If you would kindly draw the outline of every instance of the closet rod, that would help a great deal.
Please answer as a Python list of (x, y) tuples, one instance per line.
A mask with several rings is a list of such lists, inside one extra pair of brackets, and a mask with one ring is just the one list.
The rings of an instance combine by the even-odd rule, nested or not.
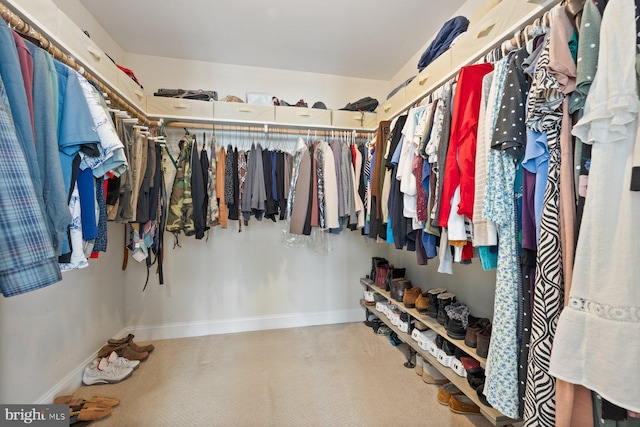
[(461, 64), (443, 77), (439, 83), (425, 93), (420, 96), (404, 108), (395, 114), (389, 117), (389, 121), (403, 114), (407, 113), (410, 108), (418, 104), (423, 100), (442, 87), (442, 86), (456, 77), (461, 67), (476, 63), (480, 60), (486, 58), (488, 54), (497, 48), (501, 48), (504, 43), (508, 42), (512, 44), (512, 47), (516, 48), (518, 40), (523, 40), (525, 32), (529, 30), (534, 26), (544, 24), (549, 27), (551, 23), (551, 13), (562, 4), (564, 0), (556, 0), (539, 11), (534, 15), (528, 18), (518, 26), (521, 27), (510, 34), (503, 37), (498, 41), (491, 45), (479, 51), (477, 56), (465, 64)]
[(72, 57), (56, 46), (46, 37), (39, 31), (35, 29), (33, 25), (28, 23), (10, 8), (2, 2), (0, 2), (0, 15), (7, 24), (16, 31), (35, 40), (40, 43), (40, 46), (52, 55), (56, 59), (81, 73), (87, 79), (97, 84), (101, 91), (107, 94), (108, 98), (125, 110), (133, 117), (135, 117), (143, 123), (147, 123), (147, 118), (138, 110), (132, 106), (121, 96), (114, 90), (88, 71)]
[[(264, 125), (259, 124), (249, 125), (228, 125), (196, 123), (180, 122), (171, 122), (164, 125), (164, 127), (171, 127), (220, 131), (242, 131), (249, 132), (264, 133)], [(320, 134), (328, 134), (332, 132), (336, 134), (345, 133), (352, 134), (353, 130), (342, 130), (315, 128), (310, 129), (302, 128), (295, 128), (297, 129), (273, 126), (275, 127), (268, 126), (267, 133), (272, 133), (296, 135), (306, 135), (307, 131), (314, 132)], [(357, 138), (366, 138), (372, 135), (376, 131), (356, 131)], [(151, 122), (150, 126), (161, 127), (161, 122)]]

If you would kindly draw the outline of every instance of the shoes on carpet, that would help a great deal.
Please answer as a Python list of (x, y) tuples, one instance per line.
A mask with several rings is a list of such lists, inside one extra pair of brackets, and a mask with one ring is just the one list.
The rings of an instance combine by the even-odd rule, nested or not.
[(104, 346), (99, 350), (98, 355), (100, 357), (108, 357), (112, 352), (116, 352), (118, 356), (123, 357), (130, 360), (135, 360), (142, 361), (147, 359), (149, 355), (148, 351), (140, 352), (136, 351), (130, 343), (120, 344), (121, 345), (108, 344)]
[(85, 367), (82, 380), (85, 385), (103, 384), (112, 383), (117, 383), (129, 377), (133, 371), (133, 367), (126, 367), (122, 364), (118, 363), (109, 363), (108, 358), (102, 357), (95, 360)]
[(378, 334), (376, 335), (389, 336), (392, 332), (392, 331), (389, 327), (385, 325), (381, 325), (377, 330), (374, 330), (374, 333)]
[(108, 362), (123, 366), (125, 368), (130, 368), (134, 370), (138, 368), (141, 362), (138, 360), (131, 360), (124, 357), (120, 357), (115, 351), (112, 351), (107, 358)]
[(391, 333), (389, 336), (390, 343), (394, 346), (397, 346), (403, 343), (403, 342), (398, 336), (395, 332), (391, 332)]
[(119, 339), (115, 339), (113, 338), (108, 340), (107, 345), (111, 345), (116, 346), (126, 344), (133, 350), (140, 353), (146, 352), (151, 353), (155, 348), (152, 344), (141, 346), (134, 342), (133, 341), (134, 335), (129, 333), (126, 337)]

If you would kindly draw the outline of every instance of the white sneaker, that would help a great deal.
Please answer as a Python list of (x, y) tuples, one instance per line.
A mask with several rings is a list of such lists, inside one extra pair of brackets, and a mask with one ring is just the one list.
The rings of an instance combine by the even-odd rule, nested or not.
[(107, 359), (110, 364), (113, 363), (118, 364), (126, 368), (132, 368), (133, 371), (138, 368), (141, 362), (137, 360), (132, 360), (122, 357), (118, 356), (116, 352), (112, 351), (109, 355)]
[(116, 383), (128, 378), (134, 369), (130, 367), (125, 367), (121, 364), (113, 363), (109, 363), (108, 358), (101, 358), (95, 360), (85, 368), (82, 381), (86, 385)]

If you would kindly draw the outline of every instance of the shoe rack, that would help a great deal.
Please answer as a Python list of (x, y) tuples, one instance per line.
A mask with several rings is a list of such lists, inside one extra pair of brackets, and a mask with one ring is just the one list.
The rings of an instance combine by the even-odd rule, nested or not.
[(370, 279), (360, 278), (361, 284), (370, 290), (381, 295), (396, 306), (402, 312), (406, 313), (409, 317), (409, 332), (403, 332), (384, 315), (376, 310), (374, 306), (367, 306), (363, 299), (360, 304), (365, 308), (367, 318), (370, 312), (376, 316), (395, 333), (405, 343), (410, 347), (409, 361), (403, 365), (408, 368), (414, 367), (411, 361), (413, 355), (418, 354), (440, 372), (474, 402), (480, 409), (481, 414), (496, 426), (504, 426), (512, 424), (518, 421), (507, 417), (493, 408), (481, 403), (475, 390), (470, 387), (466, 378), (459, 376), (450, 368), (442, 365), (430, 352), (423, 350), (411, 336), (412, 332), (411, 318), (418, 320), (472, 357), (478, 361), (482, 368), (486, 368), (486, 359), (477, 355), (474, 348), (467, 346), (463, 340), (452, 339), (448, 336), (445, 328), (434, 319), (413, 309), (405, 307), (403, 303), (393, 300), (388, 292), (378, 287)]

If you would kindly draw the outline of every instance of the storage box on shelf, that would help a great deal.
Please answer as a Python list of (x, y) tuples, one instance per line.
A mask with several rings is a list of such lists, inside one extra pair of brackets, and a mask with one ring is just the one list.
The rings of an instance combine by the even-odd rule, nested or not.
[(88, 71), (92, 71), (98, 77), (109, 83), (113, 87), (117, 87), (119, 70), (116, 66), (98, 46), (81, 30), (77, 27), (69, 17), (62, 12), (58, 11), (57, 35), (64, 48), (80, 63), (86, 66)]
[(276, 106), (275, 109), (275, 121), (280, 124), (289, 125), (305, 125), (311, 127), (331, 127), (331, 110), (316, 109), (300, 107)]
[(378, 117), (378, 121), (382, 121), (394, 116), (404, 109), (406, 108), (406, 99), (405, 95), (406, 87), (403, 87), (393, 96), (389, 99), (381, 103), (377, 110)]
[(120, 70), (118, 70), (118, 88), (124, 98), (128, 100), (131, 104), (135, 106), (141, 110), (146, 112), (146, 98), (144, 94), (143, 89), (130, 77)]
[(432, 63), (415, 77), (410, 84), (405, 87), (405, 100), (407, 104), (413, 104), (427, 92), (445, 83), (446, 79), (451, 73), (452, 68), (451, 51), (448, 50), (435, 59)]
[(351, 129), (375, 129), (378, 121), (376, 113), (368, 112), (334, 110), (332, 113), (332, 126), (336, 128)]
[(155, 118), (178, 119), (192, 121), (213, 121), (213, 102), (175, 98), (160, 97), (154, 96), (148, 96), (146, 102), (147, 116)]
[[(409, 334), (402, 331), (396, 326), (391, 321), (386, 315), (382, 315), (378, 318), (400, 337), (399, 338), (409, 346), (419, 355), (439, 371), (475, 403), (480, 409), (480, 413), (492, 423), (497, 426), (509, 425), (517, 421), (507, 417), (493, 408), (486, 406), (481, 402), (475, 390), (471, 388), (465, 377), (460, 375), (459, 367), (453, 371), (455, 359), (452, 355), (449, 365), (453, 368), (446, 367), (438, 360), (438, 356), (442, 350), (438, 349), (434, 339), (425, 338), (424, 347), (415, 339), (424, 332), (416, 333), (415, 329)], [(419, 320), (430, 328), (432, 338), (434, 332), (445, 337), (451, 342), (479, 361), (482, 366), (486, 365), (486, 360), (478, 355), (461, 340), (454, 340), (448, 337), (443, 327), (434, 320), (419, 313), (414, 309), (408, 309), (401, 303), (392, 302), (399, 310), (403, 311), (413, 318)], [(386, 311), (390, 312), (391, 300), (389, 293), (381, 289), (368, 279), (360, 279), (361, 284), (384, 296), (389, 301), (376, 303), (375, 309), (382, 314)], [(373, 307), (365, 305), (365, 301), (361, 299), (360, 304), (367, 310)], [(423, 348), (429, 347), (429, 351)]]
[(259, 123), (273, 123), (275, 120), (275, 107), (266, 105), (249, 104), (229, 102), (222, 102), (214, 102), (214, 119), (217, 121), (225, 121)]
[(51, 36), (56, 36), (58, 31), (58, 24), (60, 11), (55, 3), (49, 0), (7, 0), (7, 4), (14, 8), (18, 12), (26, 19), (30, 21)]

